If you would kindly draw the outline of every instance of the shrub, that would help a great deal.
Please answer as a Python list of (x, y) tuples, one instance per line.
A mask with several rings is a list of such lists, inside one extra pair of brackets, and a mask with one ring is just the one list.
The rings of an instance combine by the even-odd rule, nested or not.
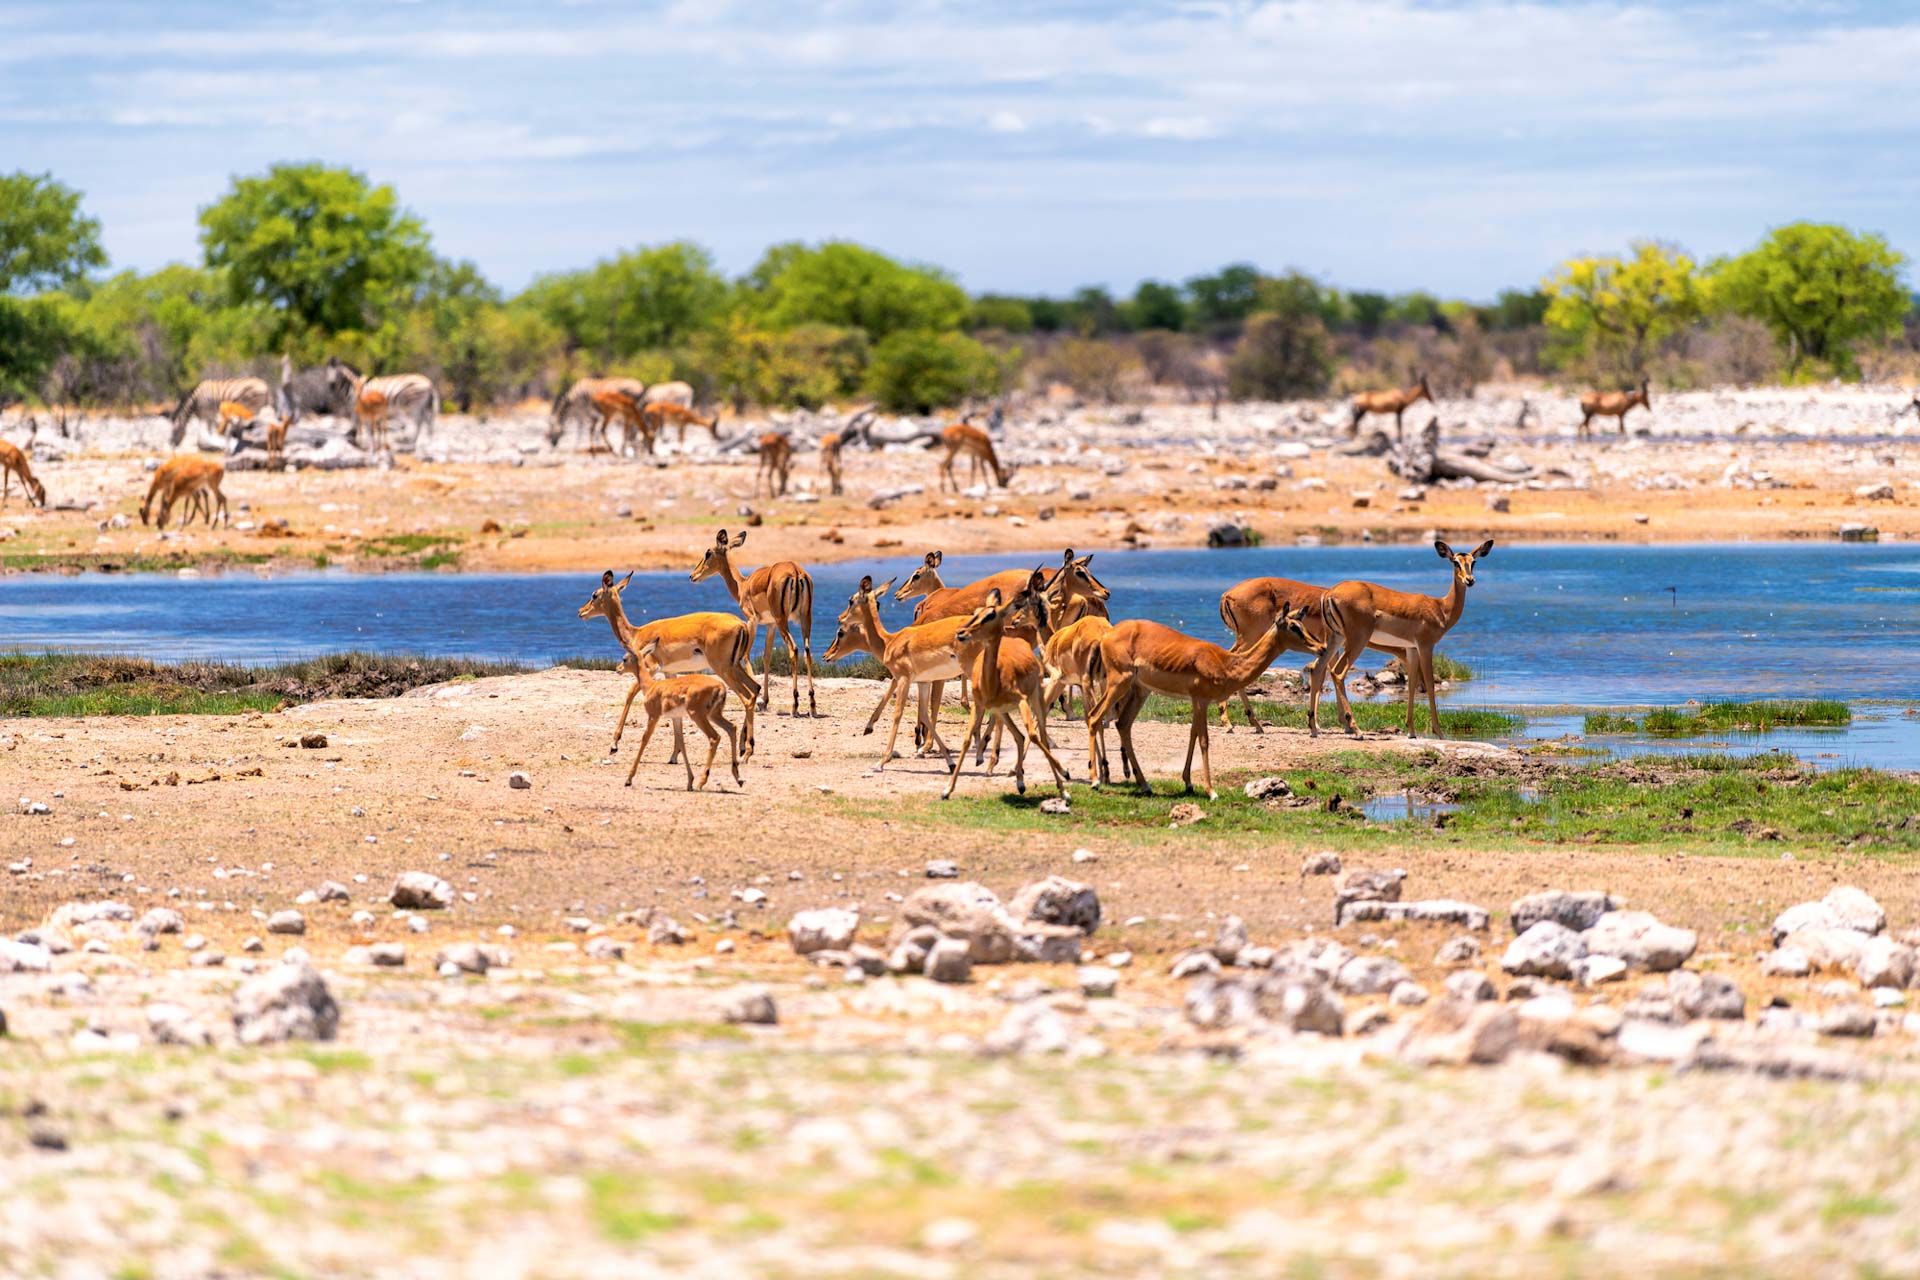
[(960, 333), (923, 330), (904, 330), (889, 335), (875, 347), (866, 374), (867, 392), (882, 409), (890, 412), (923, 413), (973, 397), (992, 394), (1001, 388), (1002, 366), (992, 349)]
[(1333, 370), (1325, 325), (1316, 317), (1300, 312), (1269, 312), (1252, 315), (1229, 363), (1229, 386), (1235, 397), (1277, 400), (1315, 396), (1325, 391)]

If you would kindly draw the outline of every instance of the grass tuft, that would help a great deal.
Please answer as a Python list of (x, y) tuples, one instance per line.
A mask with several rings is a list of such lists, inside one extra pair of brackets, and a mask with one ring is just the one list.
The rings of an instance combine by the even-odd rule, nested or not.
[(1692, 708), (1655, 708), (1638, 720), (1623, 713), (1593, 712), (1585, 716), (1585, 731), (1590, 734), (1642, 733), (1664, 737), (1686, 737), (1728, 732), (1763, 732), (1782, 727), (1841, 727), (1851, 723), (1851, 710), (1846, 703), (1830, 700), (1784, 700), (1780, 701), (1716, 702)]

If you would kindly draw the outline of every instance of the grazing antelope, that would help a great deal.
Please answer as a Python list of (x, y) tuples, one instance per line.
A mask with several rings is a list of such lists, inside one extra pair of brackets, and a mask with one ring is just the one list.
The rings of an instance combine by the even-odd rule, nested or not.
[[(1035, 570), (1023, 592), (1004, 604), (998, 590), (989, 593), (986, 604), (967, 619), (955, 634), (956, 651), (972, 683), (971, 713), (963, 743), (973, 741), (989, 716), (1013, 736), (1016, 750), (1014, 772), (1017, 793), (1025, 793), (1024, 764), (1029, 736), (1048, 763), (1061, 796), (1067, 796), (1067, 774), (1053, 754), (1046, 730), (1042, 666), (1027, 643), (1004, 644), (1006, 626), (1013, 615), (1035, 609), (1045, 584), (1042, 572)], [(964, 750), (954, 761), (945, 798), (951, 798), (965, 760)], [(1027, 732), (1014, 723), (1011, 712), (1018, 707)]]
[(739, 769), (739, 744), (733, 724), (723, 714), (729, 687), (718, 678), (708, 675), (663, 676), (656, 659), (661, 642), (656, 637), (622, 662), (621, 669), (629, 672), (635, 680), (634, 691), (641, 692), (648, 721), (624, 785), (630, 786), (656, 728), (663, 717), (672, 720), (676, 754), (680, 756), (686, 770), (688, 791), (696, 790), (690, 754), (684, 747), (683, 724), (689, 717), (709, 740), (709, 752), (698, 783), (698, 789), (706, 789), (722, 729), (729, 740), (731, 770), (737, 785), (744, 785)]
[(937, 438), (937, 444), (946, 450), (939, 466), (939, 484), (942, 491), (950, 485), (956, 494), (961, 489), (954, 474), (954, 463), (964, 453), (970, 462), (969, 483), (977, 483), (983, 472), (990, 473), (995, 483), (1005, 489), (1017, 468), (1002, 465), (998, 458), (991, 438), (986, 431), (963, 422), (947, 426)]
[(829, 480), (831, 495), (837, 496), (843, 494), (842, 471), (842, 448), (844, 440), (840, 433), (829, 433), (822, 436), (819, 442), (823, 470), (825, 471)]
[(556, 395), (552, 405), (547, 440), (551, 446), (558, 447), (568, 420), (579, 418), (586, 424), (583, 429), (590, 442), (596, 409), (593, 403), (593, 396), (604, 391), (615, 391), (643, 405), (648, 392), (647, 384), (637, 378), (582, 378)]
[[(1278, 614), (1291, 610), (1306, 610), (1306, 630), (1317, 641), (1325, 641), (1328, 635), (1321, 608), (1329, 588), (1283, 578), (1265, 577), (1245, 580), (1221, 594), (1220, 616), (1229, 633), (1235, 637), (1233, 648), (1242, 649), (1258, 641)], [(1243, 689), (1239, 696), (1248, 721), (1256, 733), (1264, 732), (1247, 691)], [(1231, 732), (1227, 701), (1220, 704), (1221, 727)], [(1402, 650), (1374, 645), (1375, 650), (1393, 658), (1401, 658)]]
[[(753, 493), (758, 496), (761, 478), (766, 477), (768, 497), (784, 496), (787, 491), (791, 463), (792, 447), (790, 437), (781, 433), (766, 433), (758, 441), (758, 465)], [(774, 491), (777, 477), (779, 491)]]
[(606, 389), (593, 392), (587, 401), (594, 417), (587, 427), (588, 451), (593, 452), (595, 438), (610, 454), (614, 451), (607, 433), (608, 424), (618, 420), (623, 429), (622, 452), (632, 449), (637, 452), (636, 442), (642, 442), (648, 454), (654, 452), (655, 432), (639, 403), (626, 391), (619, 389)]
[(1619, 434), (1625, 435), (1625, 418), (1630, 409), (1637, 405), (1650, 411), (1650, 381), (1643, 376), (1637, 389), (1624, 391), (1590, 392), (1581, 395), (1580, 404), (1583, 416), (1578, 435), (1588, 439), (1591, 435), (1591, 420), (1596, 416), (1613, 416), (1617, 418)]
[(960, 659), (955, 652), (957, 634), (968, 619), (960, 617), (913, 625), (889, 632), (879, 618), (878, 602), (893, 586), (892, 580), (875, 589), (870, 575), (864, 576), (838, 619), (839, 629), (824, 658), (831, 663), (861, 651), (873, 653), (887, 669), (892, 679), (862, 732), (871, 735), (890, 698), (896, 703), (892, 725), (879, 767), (895, 758), (899, 727), (912, 687), (921, 689), (921, 720), (926, 744), (951, 762), (953, 752), (939, 736), (936, 721), (927, 719), (927, 691), (961, 675)]
[(188, 423), (197, 418), (208, 425), (218, 425), (222, 405), (226, 403), (241, 404), (257, 413), (272, 401), (272, 391), (264, 380), (255, 376), (229, 379), (208, 379), (197, 384), (183, 395), (169, 417), (172, 426), (171, 443), (177, 447), (184, 438)]
[[(220, 522), (228, 523), (227, 504), (221, 489), (225, 468), (217, 461), (192, 455), (180, 455), (170, 459), (159, 467), (140, 508), (141, 523), (146, 524), (157, 495), (159, 499), (156, 527), (164, 529), (174, 503), (186, 499), (189, 504), (182, 526), (191, 521), (192, 501), (210, 494), (218, 509)], [(214, 522), (213, 507), (210, 503), (204, 508), (208, 526)]]
[(1349, 431), (1350, 436), (1356, 436), (1361, 422), (1367, 415), (1391, 413), (1396, 417), (1396, 437), (1404, 438), (1403, 417), (1405, 410), (1422, 399), (1434, 402), (1426, 373), (1422, 370), (1413, 386), (1397, 389), (1359, 393), (1354, 396), (1352, 404), (1352, 418)]
[[(648, 400), (642, 407), (642, 412), (649, 425), (649, 439), (664, 432), (668, 427), (677, 427), (678, 446), (684, 451), (688, 426), (699, 426), (708, 430), (716, 444), (721, 440), (720, 413), (717, 408), (708, 416), (702, 417), (687, 404), (654, 399), (650, 392)], [(667, 385), (685, 387), (684, 383)]]
[(1453, 583), (1443, 598), (1405, 592), (1355, 580), (1338, 584), (1326, 594), (1321, 614), (1330, 633), (1329, 642), (1310, 672), (1309, 731), (1317, 737), (1317, 712), (1324, 674), (1331, 667), (1340, 714), (1349, 734), (1359, 736), (1343, 682), (1365, 647), (1397, 652), (1407, 673), (1407, 736), (1414, 737), (1415, 686), (1424, 685), (1428, 694), (1432, 734), (1441, 738), (1432, 661), (1435, 646), (1463, 616), (1467, 590), (1475, 583), (1474, 562), (1490, 554), (1494, 544), (1490, 538), (1468, 553), (1456, 553), (1444, 540), (1433, 543), (1439, 557), (1450, 562)]
[(387, 425), (391, 406), (387, 394), (382, 390), (363, 388), (356, 395), (353, 406), (353, 422), (355, 432), (365, 427), (368, 452), (377, 453), (387, 448)]
[[(1290, 643), (1300, 643), (1317, 654), (1326, 650), (1325, 642), (1313, 640), (1303, 625), (1306, 610), (1278, 614), (1256, 645), (1228, 650), (1154, 622), (1133, 619), (1115, 626), (1101, 640), (1089, 674), (1095, 688), (1105, 683), (1105, 695), (1089, 716), (1090, 750), (1097, 745), (1097, 735), (1107, 718), (1115, 718), (1122, 749), (1123, 776), (1129, 768), (1143, 790), (1150, 790), (1133, 744), (1132, 725), (1149, 691), (1189, 698), (1192, 709), (1189, 738), (1182, 777), (1186, 792), (1192, 792), (1191, 768), (1196, 743), (1200, 751), (1208, 798), (1218, 799), (1211, 780), (1208, 710), (1211, 704), (1229, 699), (1265, 671), (1277, 654)], [(1098, 781), (1108, 781), (1107, 761), (1100, 752)]]
[[(803, 652), (808, 688), (809, 715), (817, 715), (810, 641), (814, 585), (811, 577), (797, 562), (783, 561), (762, 568), (742, 578), (731, 565), (730, 552), (743, 546), (748, 535), (743, 530), (730, 539), (723, 528), (689, 577), (695, 584), (711, 576), (719, 576), (742, 611), (750, 629), (763, 625), (768, 628), (763, 659), (763, 673), (766, 677), (761, 706), (770, 708), (772, 643), (777, 629), (791, 657), (792, 714), (797, 717), (800, 668)], [(803, 643), (797, 650), (792, 637), (791, 623), (798, 619)]]
[(18, 474), (30, 506), (46, 507), (45, 486), (33, 475), (29, 460), (25, 452), (9, 441), (0, 440), (0, 505), (4, 505), (14, 476)]
[[(676, 674), (711, 672), (739, 697), (745, 710), (741, 759), (750, 759), (755, 751), (754, 717), (762, 686), (752, 677), (749, 665), (753, 634), (751, 626), (733, 615), (714, 612), (694, 613), (633, 626), (625, 615), (621, 594), (633, 578), (631, 572), (617, 582), (611, 570), (603, 573), (601, 584), (576, 613), (582, 621), (600, 615), (608, 620), (616, 639), (630, 657), (650, 644), (655, 646), (655, 660), (664, 672)], [(616, 755), (638, 686), (630, 691), (621, 713), (609, 755)], [(674, 763), (679, 751), (667, 761)]]

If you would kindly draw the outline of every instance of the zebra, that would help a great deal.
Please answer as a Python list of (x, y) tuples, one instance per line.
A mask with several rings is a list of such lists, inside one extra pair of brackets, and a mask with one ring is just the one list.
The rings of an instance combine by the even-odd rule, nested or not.
[(673, 381), (649, 385), (642, 380), (623, 377), (581, 379), (557, 395), (552, 406), (547, 440), (550, 446), (558, 447), (569, 420), (579, 418), (590, 444), (592, 431), (601, 424), (602, 416), (593, 404), (593, 397), (601, 392), (613, 391), (626, 396), (642, 406), (661, 403), (671, 403), (690, 410), (693, 406), (694, 394), (691, 385), (683, 381)]
[(290, 425), (309, 413), (344, 418), (350, 411), (355, 388), (363, 379), (358, 370), (334, 356), (329, 356), (323, 365), (294, 372), (290, 357), (282, 356), (281, 382), (276, 401), (279, 414)]
[(184, 439), (189, 422), (197, 418), (209, 425), (217, 424), (220, 417), (220, 407), (223, 402), (239, 403), (258, 413), (272, 401), (272, 392), (265, 381), (257, 377), (203, 380), (183, 395), (175, 409), (169, 416), (172, 425), (171, 444), (177, 448)]
[(388, 422), (409, 422), (414, 426), (416, 444), (425, 435), (430, 433), (441, 405), (441, 399), (436, 386), (427, 376), (415, 373), (405, 373), (357, 380), (353, 390), (354, 401), (371, 392), (385, 395), (388, 410)]

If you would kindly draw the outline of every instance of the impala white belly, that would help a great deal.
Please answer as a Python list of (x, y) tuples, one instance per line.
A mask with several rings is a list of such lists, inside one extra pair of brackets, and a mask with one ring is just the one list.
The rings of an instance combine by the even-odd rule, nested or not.
[(1379, 648), (1412, 649), (1418, 647), (1411, 636), (1411, 628), (1402, 620), (1388, 617), (1384, 618), (1377, 617), (1373, 631), (1368, 643)]
[(655, 657), (663, 671), (674, 674), (703, 673), (712, 669), (703, 649), (699, 644), (690, 642), (671, 644), (662, 643), (655, 649)]

